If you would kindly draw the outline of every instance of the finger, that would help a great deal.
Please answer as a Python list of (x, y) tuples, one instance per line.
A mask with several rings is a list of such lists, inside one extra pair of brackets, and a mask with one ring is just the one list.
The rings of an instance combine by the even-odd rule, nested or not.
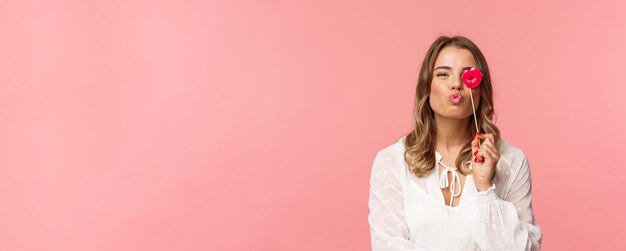
[(491, 133), (486, 133), (488, 134), (484, 134), (482, 135), (493, 140), (494, 142), (495, 140), (495, 134)]
[(479, 138), (475, 136), (471, 143), (471, 147), (472, 157), (476, 156), (476, 154), (480, 147), (479, 148), (479, 143), (480, 139)]
[(479, 143), (481, 135), (475, 135), (471, 143), (472, 148), (477, 148), (479, 147)]
[(478, 154), (481, 149), (484, 146), (485, 142), (481, 143), (479, 143), (481, 139), (485, 139), (484, 135), (476, 135), (473, 141), (472, 142), (472, 153), (474, 157), (477, 157), (477, 159), (479, 162), (483, 160), (484, 158), (484, 156), (479, 156), (479, 154)]
[(480, 143), (487, 141), (485, 140), (490, 139), (495, 146), (496, 139), (495, 141), (495, 134), (491, 133), (489, 133), (487, 134), (482, 135), (481, 139), (485, 139)]
[(484, 163), (485, 161), (486, 160), (482, 157), (477, 157), (476, 161), (474, 162), (479, 163)]
[(475, 163), (480, 163), (484, 161), (484, 157), (483, 159), (482, 156), (478, 156), (478, 155), (474, 157), (473, 160)]
[(482, 145), (480, 150), (477, 155), (477, 156), (481, 157), (478, 160), (483, 159), (487, 156), (488, 156), (495, 160), (496, 159), (498, 159), (499, 154), (492, 142), (491, 139), (486, 139), (486, 140)]
[(489, 159), (495, 163), (497, 160), (499, 158), (497, 153), (491, 148), (486, 147), (485, 149), (484, 147), (485, 153), (485, 155), (488, 156)]
[(488, 138), (489, 139), (486, 139), (484, 143), (482, 145), (486, 148), (491, 150), (492, 152), (497, 153), (498, 153), (498, 151), (496, 147), (495, 146), (495, 145), (492, 140)]
[(495, 160), (499, 158), (499, 155), (494, 151), (492, 150), (494, 149), (485, 148), (484, 151), (485, 149), (485, 154), (483, 154), (488, 156), (495, 161)]
[(495, 145), (495, 141), (491, 138), (487, 137), (488, 138), (485, 138), (483, 142), (482, 141), (481, 146), (484, 145), (488, 145), (494, 148), (495, 149), (497, 149)]
[(497, 162), (499, 159), (500, 154), (499, 153), (497, 149), (491, 140), (492, 139), (486, 139), (486, 140), (482, 147), (488, 155), (490, 155), (491, 159), (495, 162)]
[(480, 148), (482, 149), (479, 149), (477, 154), (476, 157), (476, 162), (484, 162), (486, 157), (487, 153), (484, 148)]
[(476, 155), (474, 156), (473, 157), (473, 161), (477, 163), (481, 162), (483, 158), (483, 157), (482, 153), (483, 154), (480, 150), (480, 149), (476, 151)]
[(481, 148), (478, 153), (477, 155), (478, 157), (478, 161), (481, 162), (485, 162), (488, 158), (492, 158), (491, 157), (488, 152), (486, 148)]

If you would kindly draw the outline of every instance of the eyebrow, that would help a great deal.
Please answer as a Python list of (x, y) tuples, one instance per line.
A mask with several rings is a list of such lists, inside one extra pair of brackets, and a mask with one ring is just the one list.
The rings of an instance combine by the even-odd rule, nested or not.
[[(432, 70), (434, 71), (438, 69), (445, 69), (449, 70), (453, 69), (449, 66), (438, 66)], [(463, 71), (471, 69), (473, 67), (465, 67), (461, 70)]]

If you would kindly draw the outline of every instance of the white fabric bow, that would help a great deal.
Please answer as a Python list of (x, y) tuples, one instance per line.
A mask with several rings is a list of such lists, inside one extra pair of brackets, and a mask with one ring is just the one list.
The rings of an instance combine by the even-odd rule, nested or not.
[[(449, 185), (451, 194), (452, 195), (450, 199), (450, 206), (451, 208), (452, 204), (454, 197), (456, 197), (460, 195), (461, 191), (460, 189), (461, 185), (460, 176), (458, 175), (457, 168), (452, 168), (447, 166), (441, 162), (438, 161), (438, 164), (441, 164), (444, 168), (443, 172), (441, 173), (440, 180), (440, 186), (442, 189), (448, 187)], [(449, 182), (448, 177), (448, 173), (452, 173), (452, 182)], [(458, 187), (458, 192), (457, 190)]]

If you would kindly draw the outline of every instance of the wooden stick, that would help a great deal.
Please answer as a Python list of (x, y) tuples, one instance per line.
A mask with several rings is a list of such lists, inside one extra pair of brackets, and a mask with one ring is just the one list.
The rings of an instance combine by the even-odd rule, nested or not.
[[(472, 105), (473, 113), (476, 129), (477, 132), (479, 132), (475, 111), (475, 107), (473, 99), (472, 90), (472, 88), (467, 88), (469, 89), (470, 97)], [(479, 147), (481, 146), (480, 139), (479, 140)]]

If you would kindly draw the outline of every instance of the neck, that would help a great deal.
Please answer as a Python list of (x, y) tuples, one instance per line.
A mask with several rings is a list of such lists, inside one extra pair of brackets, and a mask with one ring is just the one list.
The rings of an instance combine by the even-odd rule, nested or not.
[(435, 114), (436, 134), (435, 143), (436, 141), (436, 151), (444, 153), (449, 153), (453, 152), (456, 153), (460, 152), (461, 148), (468, 142), (469, 138), (469, 131), (468, 124), (470, 121), (469, 117), (464, 119), (458, 119), (446, 118)]

